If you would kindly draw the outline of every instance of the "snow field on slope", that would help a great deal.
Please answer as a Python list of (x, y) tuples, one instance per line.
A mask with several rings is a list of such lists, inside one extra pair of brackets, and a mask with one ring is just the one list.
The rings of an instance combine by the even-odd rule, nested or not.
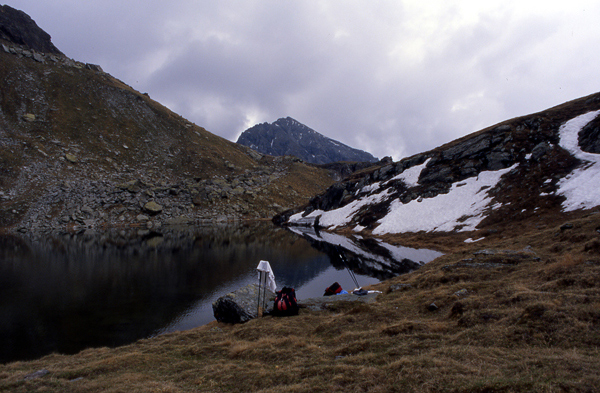
[(578, 133), (583, 127), (596, 118), (600, 111), (593, 111), (576, 117), (562, 125), (559, 130), (560, 140), (559, 145), (577, 158), (583, 161), (583, 165), (576, 169), (557, 183), (558, 187), (557, 194), (563, 195), (567, 198), (562, 204), (564, 211), (573, 211), (579, 209), (587, 209), (600, 205), (600, 154), (588, 153), (581, 150), (578, 143)]
[(389, 182), (397, 180), (401, 180), (409, 187), (413, 187), (418, 185), (418, 180), (422, 170), (426, 167), (427, 163), (431, 160), (429, 158), (422, 164), (413, 166), (405, 170), (391, 179), (385, 182), (384, 185), (388, 184)]
[(291, 216), (288, 221), (290, 223), (300, 225), (311, 221), (311, 219), (321, 216), (319, 219), (319, 225), (325, 227), (336, 228), (334, 227), (345, 225), (349, 223), (354, 215), (363, 207), (369, 205), (378, 203), (385, 199), (389, 195), (389, 190), (385, 190), (380, 193), (356, 200), (340, 208), (334, 210), (326, 211), (318, 209), (303, 217), (303, 212), (298, 213)]
[(349, 224), (354, 215), (364, 206), (376, 204), (386, 199), (390, 191), (391, 190), (387, 189), (380, 193), (356, 200), (340, 208), (322, 213), (321, 217), (319, 220), (319, 224), (325, 227), (331, 227), (332, 229), (338, 226)]
[[(422, 199), (420, 203), (417, 199), (405, 204), (399, 200), (395, 200), (391, 203), (389, 213), (379, 221), (380, 225), (372, 232), (377, 235), (392, 233), (427, 231), (453, 231), (458, 225), (462, 226), (461, 231), (468, 231), (473, 230), (483, 220), (485, 211), (491, 200), (487, 193), (487, 189), (495, 187), (502, 176), (517, 167), (518, 163), (510, 167), (496, 171), (485, 171), (474, 177), (455, 183), (447, 194), (440, 194), (433, 198)], [(497, 203), (494, 208), (500, 207)]]
[[(453, 231), (460, 226), (460, 231), (472, 231), (483, 220), (486, 210), (501, 207), (498, 203), (490, 206), (491, 199), (486, 191), (495, 187), (502, 176), (519, 166), (516, 164), (508, 168), (496, 171), (484, 171), (477, 176), (453, 184), (449, 193), (430, 198), (414, 200), (404, 205), (400, 200), (391, 201), (388, 215), (378, 221), (380, 225), (372, 232), (377, 235), (392, 233), (427, 231)], [(565, 211), (590, 208), (600, 205), (600, 154), (583, 152), (578, 145), (578, 134), (581, 129), (600, 114), (600, 111), (592, 111), (572, 119), (560, 127), (560, 145), (584, 163), (558, 182), (557, 194), (567, 197), (562, 206)], [(341, 208), (326, 212), (319, 210), (312, 212), (308, 217), (315, 217), (321, 215), (320, 222), (321, 226), (333, 228), (349, 224), (352, 218), (362, 207), (383, 201), (390, 192), (386, 190), (381, 193), (357, 200)], [(415, 186), (421, 172), (426, 166), (427, 162), (408, 169), (388, 181), (366, 186), (357, 193), (371, 192), (393, 180), (402, 180), (409, 186)], [(302, 217), (300, 213), (291, 217), (290, 222), (294, 221), (294, 216)]]

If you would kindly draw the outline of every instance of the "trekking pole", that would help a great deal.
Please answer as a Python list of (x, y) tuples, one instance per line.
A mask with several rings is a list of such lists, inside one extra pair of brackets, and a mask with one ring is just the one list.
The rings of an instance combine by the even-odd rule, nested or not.
[(343, 263), (350, 275), (355, 284), (357, 289), (361, 287), (360, 286), (355, 275), (351, 270), (347, 264), (344, 257), (338, 247), (338, 254)]

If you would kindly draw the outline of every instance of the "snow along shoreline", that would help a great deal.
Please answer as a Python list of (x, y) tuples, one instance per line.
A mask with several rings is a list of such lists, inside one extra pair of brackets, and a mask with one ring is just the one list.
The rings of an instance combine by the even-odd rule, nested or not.
[[(498, 203), (493, 203), (489, 191), (497, 185), (502, 176), (517, 168), (519, 164), (515, 164), (510, 167), (495, 171), (482, 171), (476, 176), (453, 183), (449, 193), (440, 194), (432, 198), (419, 198), (404, 204), (398, 199), (392, 200), (387, 214), (377, 222), (378, 226), (373, 231), (374, 235), (424, 231), (431, 232), (473, 231), (490, 211), (503, 206)], [(592, 111), (576, 117), (563, 124), (559, 130), (560, 146), (584, 163), (558, 182), (556, 194), (565, 196), (566, 200), (562, 204), (564, 211), (591, 208), (600, 205), (600, 154), (588, 153), (581, 150), (578, 143), (578, 134), (582, 128), (598, 116), (600, 111)], [(366, 196), (337, 209), (328, 211), (316, 210), (304, 217), (299, 213), (291, 216), (288, 222), (292, 225), (304, 225), (314, 223), (317, 218), (320, 226), (332, 229), (350, 224), (353, 218), (363, 207), (383, 202), (390, 198), (390, 188), (385, 188), (380, 192)], [(421, 172), (426, 167), (426, 163), (409, 168), (389, 181), (374, 183), (364, 187), (356, 194), (373, 192), (393, 180), (402, 180), (410, 187), (416, 186)], [(364, 227), (356, 226), (355, 230), (360, 231)]]

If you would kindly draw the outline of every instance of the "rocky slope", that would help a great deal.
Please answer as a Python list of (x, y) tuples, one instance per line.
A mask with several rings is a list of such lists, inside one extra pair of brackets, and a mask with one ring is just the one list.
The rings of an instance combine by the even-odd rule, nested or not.
[(317, 226), (340, 230), (345, 228), (379, 235), (413, 232), (470, 232), (485, 229), (496, 231), (525, 222), (533, 222), (542, 217), (551, 217), (568, 211), (593, 208), (600, 203), (600, 168), (598, 152), (600, 121), (596, 111), (600, 109), (600, 93), (569, 102), (542, 112), (506, 121), (432, 150), (396, 162), (355, 173), (345, 180), (333, 185), (325, 192), (311, 199), (309, 204), (277, 216), (274, 221), (281, 224)]
[(378, 160), (369, 153), (350, 147), (332, 139), (326, 137), (294, 119), (288, 117), (279, 119), (271, 124), (267, 123), (258, 124), (243, 132), (238, 139), (237, 143), (251, 148), (261, 153), (276, 156), (292, 156), (297, 157), (309, 163), (318, 164), (327, 164), (340, 161), (359, 162), (374, 162)]
[(98, 227), (120, 225), (152, 226), (173, 223), (267, 217), (304, 201), (333, 182), (328, 171), (303, 164), (298, 159), (269, 157), (221, 138), (190, 122), (106, 73), (97, 65), (80, 63), (65, 56), (52, 45), (50, 37), (23, 13), (4, 6), (0, 12), (0, 131), (0, 229), (25, 232), (33, 229)]

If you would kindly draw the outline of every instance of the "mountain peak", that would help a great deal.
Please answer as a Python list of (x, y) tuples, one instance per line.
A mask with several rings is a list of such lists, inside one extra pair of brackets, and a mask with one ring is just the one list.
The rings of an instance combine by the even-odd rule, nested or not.
[(371, 154), (351, 147), (322, 135), (309, 127), (290, 117), (283, 117), (270, 124), (266, 123), (258, 124), (244, 131), (238, 139), (237, 143), (251, 148), (261, 153), (276, 156), (288, 155), (297, 157), (307, 162), (317, 164), (325, 164), (342, 161), (363, 162), (373, 162), (378, 161)]
[(43, 30), (24, 12), (13, 8), (7, 5), (0, 5), (0, 39), (6, 40), (15, 44), (22, 45), (39, 52), (57, 54), (63, 54), (51, 43), (51, 36)]

